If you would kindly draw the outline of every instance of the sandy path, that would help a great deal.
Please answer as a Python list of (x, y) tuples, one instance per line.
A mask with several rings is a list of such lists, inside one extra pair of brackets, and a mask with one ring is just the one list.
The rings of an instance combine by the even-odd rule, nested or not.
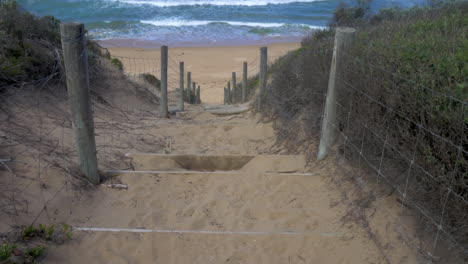
[[(136, 172), (118, 174), (112, 181), (127, 184), (130, 189), (121, 191), (101, 186), (78, 201), (71, 195), (61, 197), (49, 208), (61, 208), (72, 205), (74, 210), (63, 220), (76, 227), (131, 229), (136, 232), (112, 232), (74, 231), (74, 239), (48, 253), (48, 263), (193, 263), (387, 263), (378, 248), (358, 226), (340, 222), (347, 211), (346, 203), (342, 203), (340, 193), (329, 180), (330, 175), (341, 174), (331, 162), (313, 163), (306, 166), (302, 156), (272, 156), (264, 155), (274, 142), (273, 131), (269, 124), (258, 123), (247, 114), (234, 118), (218, 117), (207, 114), (189, 113), (182, 119), (148, 119), (144, 121), (154, 124), (149, 128), (151, 133), (172, 137), (172, 154), (185, 153), (201, 155), (200, 151), (212, 157), (239, 154), (255, 156), (239, 170), (215, 173), (201, 172), (193, 174), (178, 163), (163, 162), (152, 155), (131, 155)], [(416, 263), (414, 253), (402, 245), (396, 244), (392, 263)], [(179, 173), (152, 173), (148, 170), (186, 170)], [(280, 173), (285, 172), (311, 173), (311, 175)]]
[[(120, 134), (118, 138), (125, 140), (144, 132), (164, 138), (172, 143), (169, 149), (146, 147), (145, 152), (220, 156), (231, 155), (244, 155), (255, 156), (238, 171), (214, 173), (202, 172), (195, 174), (188, 171), (176, 173), (118, 173), (112, 182), (128, 184), (129, 189), (120, 191), (103, 186), (78, 194), (68, 187), (60, 189), (64, 176), (50, 171), (44, 183), (47, 188), (42, 191), (48, 203), (46, 211), (40, 216), (36, 223), (66, 223), (75, 227), (134, 229), (133, 231), (160, 230), (152, 233), (74, 231), (73, 239), (58, 247), (48, 245), (46, 263), (167, 263), (171, 264), (190, 263), (357, 263), (387, 263), (375, 244), (358, 225), (340, 222), (348, 210), (347, 201), (342, 200), (341, 194), (330, 181), (331, 175), (342, 175), (332, 160), (325, 162), (313, 162), (306, 167), (302, 156), (267, 156), (274, 143), (274, 132), (270, 124), (259, 123), (247, 113), (233, 117), (219, 117), (204, 113), (192, 112), (169, 120), (155, 117), (144, 117), (126, 134)], [(385, 239), (390, 238), (392, 263), (416, 263), (414, 252), (396, 239), (390, 217), (378, 211), (377, 229)], [(135, 170), (187, 170), (184, 166), (154, 160), (154, 155), (132, 155)], [(33, 184), (29, 188), (35, 201), (29, 213), (31, 217), (37, 215), (41, 200), (37, 186)], [(30, 218), (16, 219), (16, 223), (31, 223)], [(388, 197), (384, 197), (381, 206), (387, 207)], [(311, 173), (311, 175), (298, 175), (287, 172)], [(117, 169), (129, 168), (123, 162)], [(138, 147), (128, 152), (142, 152)]]
[[(76, 227), (112, 228), (170, 231), (179, 230), (183, 233), (135, 233), (91, 232), (75, 231), (75, 239), (49, 255), (48, 260), (52, 263), (81, 263), (85, 262), (104, 263), (384, 263), (376, 249), (359, 230), (350, 229), (339, 223), (345, 209), (332, 204), (339, 197), (338, 193), (331, 192), (325, 176), (332, 172), (328, 166), (318, 165), (306, 168), (304, 158), (300, 156), (261, 156), (254, 157), (238, 171), (193, 174), (189, 172), (176, 174), (154, 173), (119, 173), (113, 181), (128, 184), (129, 190), (120, 191), (101, 186), (93, 195), (74, 203), (74, 214), (66, 221)], [(188, 152), (196, 154), (198, 148), (204, 149), (204, 138), (212, 138), (225, 147), (221, 151), (215, 148), (205, 151), (214, 156), (249, 152), (258, 155), (254, 148), (271, 145), (271, 139), (265, 138), (273, 131), (262, 123), (257, 125), (246, 115), (228, 121), (212, 115), (210, 125), (197, 125), (207, 117), (194, 115), (192, 120), (179, 124), (179, 120), (169, 121), (175, 123), (173, 129), (154, 129), (153, 133), (163, 133), (172, 134), (174, 141), (174, 153), (184, 152), (184, 146), (191, 145)], [(151, 155), (139, 155), (132, 156), (136, 171), (185, 169), (178, 166), (170, 168), (171, 162), (162, 162)], [(312, 175), (274, 174), (281, 171), (311, 173)], [(188, 143), (184, 139), (195, 131), (206, 137), (194, 135)], [(239, 133), (235, 128), (244, 129), (247, 133)], [(231, 137), (213, 137), (224, 133)], [(245, 144), (238, 144), (239, 140), (245, 140)], [(196, 233), (209, 231), (216, 233)]]
[[(27, 214), (21, 217), (13, 217), (0, 226), (4, 229), (9, 224), (31, 224), (31, 219), (39, 215), (36, 223), (66, 223), (75, 227), (131, 229), (123, 232), (74, 231), (72, 240), (60, 246), (49, 246), (45, 263), (151, 263), (174, 264), (197, 263), (279, 263), (417, 263), (417, 253), (399, 240), (395, 228), (394, 215), (399, 215), (401, 207), (386, 196), (379, 200), (379, 207), (372, 213), (377, 221), (370, 223), (387, 249), (386, 255), (359, 225), (341, 221), (348, 214), (350, 201), (343, 199), (342, 193), (331, 181), (332, 176), (344, 178), (343, 171), (338, 169), (333, 159), (306, 164), (303, 156), (271, 156), (274, 152), (275, 134), (271, 124), (260, 123), (251, 113), (222, 117), (203, 112), (200, 106), (187, 105), (188, 112), (169, 119), (158, 118), (156, 113), (132, 113), (126, 118), (118, 119), (111, 113), (97, 113), (95, 117), (98, 121), (96, 130), (99, 155), (105, 160), (103, 154), (116, 152), (143, 153), (190, 154), (197, 159), (209, 156), (221, 159), (193, 166), (198, 172), (194, 173), (186, 163), (157, 160), (154, 155), (130, 155), (130, 160), (123, 159), (105, 169), (126, 170), (132, 167), (137, 171), (113, 173), (110, 182), (128, 184), (128, 190), (117, 190), (101, 185), (91, 190), (76, 192), (67, 184), (64, 175), (51, 169), (43, 176), (41, 185), (24, 179), (30, 205)], [(199, 82), (205, 87), (203, 101), (218, 103), (222, 100), (222, 86), (236, 66), (246, 59), (254, 59), (258, 52), (258, 47), (175, 48), (170, 51), (189, 64)], [(227, 156), (248, 155), (248, 162), (236, 169), (231, 168), (220, 172), (208, 172), (214, 168), (225, 166)], [(159, 56), (159, 50), (150, 50), (115, 48), (110, 52), (124, 56)], [(270, 54), (282, 54), (299, 44), (278, 44), (270, 46)], [(53, 130), (73, 144), (70, 130)], [(170, 100), (173, 104), (177, 99), (172, 91)], [(171, 173), (151, 172), (155, 170), (173, 171)], [(24, 170), (34, 172), (35, 163), (31, 167)], [(113, 121), (122, 125), (108, 127)], [(379, 209), (390, 208), (391, 214)]]

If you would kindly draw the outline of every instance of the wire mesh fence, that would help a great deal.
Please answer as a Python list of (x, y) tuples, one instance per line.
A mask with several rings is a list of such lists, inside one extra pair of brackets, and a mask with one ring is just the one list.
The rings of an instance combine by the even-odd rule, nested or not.
[[(71, 200), (75, 192), (83, 192), (92, 187), (79, 172), (77, 150), (72, 129), (72, 123), (62, 63), (58, 63), (51, 74), (41, 79), (29, 82), (16, 83), (0, 88), (0, 213), (10, 219), (4, 223), (23, 225), (31, 225), (38, 219), (47, 218), (53, 223), (53, 217), (47, 209), (51, 203), (57, 203), (66, 193)], [(87, 46), (87, 53), (80, 54), (88, 58), (90, 88), (98, 164), (101, 173), (113, 169), (132, 169), (125, 154), (129, 152), (161, 152), (166, 148), (170, 139), (155, 132), (155, 119), (161, 124), (167, 122), (159, 117), (159, 95), (161, 64), (159, 57), (144, 58), (112, 56), (104, 48)], [(175, 105), (179, 96), (179, 75), (178, 64), (169, 56), (168, 75), (170, 104)], [(41, 195), (38, 199), (31, 199), (31, 195), (36, 193), (35, 188), (39, 188)], [(32, 216), (25, 222), (16, 222), (25, 215)], [(60, 184), (50, 183), (50, 179), (57, 178)]]
[[(443, 262), (460, 253), (466, 258), (468, 241), (467, 228), (467, 157), (468, 127), (466, 94), (457, 93), (457, 89), (447, 89), (457, 84), (448, 79), (449, 87), (438, 81), (421, 82), (425, 76), (409, 76), (404, 74), (408, 71), (381, 58), (382, 65), (375, 65), (381, 55), (373, 49), (359, 50), (352, 48), (343, 52), (345, 69), (337, 73), (336, 87), (338, 100), (333, 103), (337, 113), (337, 120), (328, 123), (340, 136), (340, 144), (337, 150), (339, 165), (344, 160), (348, 161), (343, 168), (353, 176), (352, 180), (371, 196), (378, 192), (380, 197), (375, 206), (388, 205), (384, 200), (395, 198), (400, 209), (380, 207), (377, 210), (396, 220), (395, 233), (409, 247), (421, 252), (425, 262)], [(323, 121), (332, 64), (334, 37), (330, 36), (317, 41), (312, 38), (306, 44), (307, 48), (297, 50), (288, 54), (269, 66), (271, 72), (264, 105), (259, 111), (264, 121), (272, 121), (277, 133), (277, 145), (285, 147), (288, 153), (309, 153), (309, 159), (315, 159)], [(383, 253), (392, 249), (384, 242), (386, 234), (372, 234), (372, 229), (369, 233), (370, 238), (384, 241), (380, 247)], [(458, 71), (466, 70), (466, 63), (458, 62)], [(369, 222), (361, 221), (363, 227), (369, 229)], [(354, 169), (348, 170), (348, 164)]]
[[(47, 216), (46, 204), (61, 191), (72, 189), (79, 190), (87, 183), (79, 180), (78, 173), (74, 170), (77, 165), (75, 151), (66, 139), (70, 132), (71, 124), (64, 113), (66, 105), (59, 102), (52, 104), (45, 102), (44, 95), (45, 91), (30, 87), (25, 85), (20, 91), (8, 90), (0, 95), (0, 173), (1, 177), (0, 190), (0, 213), (4, 216), (3, 223), (26, 224), (32, 224), (41, 216)], [(48, 176), (51, 172), (53, 174), (60, 173), (62, 177), (57, 185), (57, 189), (46, 188), (50, 186)], [(31, 200), (31, 189), (42, 187), (40, 192), (35, 192), (35, 196)], [(57, 99), (57, 94), (46, 94), (48, 100)], [(24, 223), (24, 215), (30, 216)], [(36, 206), (32, 202), (39, 203), (41, 206)]]
[[(468, 203), (466, 178), (468, 165), (467, 158), (467, 137), (468, 133), (467, 114), (468, 102), (441, 91), (436, 90), (417, 83), (397, 73), (372, 64), (345, 52), (346, 67), (338, 76), (337, 85), (339, 93), (336, 103), (337, 121), (330, 121), (330, 125), (339, 132), (344, 149), (342, 153), (345, 158), (352, 161), (356, 166), (358, 178), (367, 173), (375, 176), (377, 181), (385, 184), (396, 193), (401, 206), (418, 213), (432, 235), (429, 243), (418, 245), (418, 249), (428, 257), (428, 261), (436, 261), (444, 248), (453, 247), (467, 255), (468, 231)], [(365, 75), (365, 79), (355, 78)]]
[[(244, 103), (248, 101), (254, 97), (256, 90), (259, 85), (259, 77), (261, 70), (261, 55), (257, 55), (257, 56), (249, 61), (244, 62), (247, 68), (247, 76), (245, 77), (247, 80), (245, 90), (245, 99), (242, 95), (243, 91), (243, 82), (244, 74), (243, 63), (239, 68), (240, 70), (235, 72), (236, 76), (235, 84), (233, 77), (231, 77), (224, 88), (225, 92), (225, 104), (229, 104)], [(267, 65), (273, 65), (275, 61), (282, 57), (281, 55), (275, 56), (267, 57)]]

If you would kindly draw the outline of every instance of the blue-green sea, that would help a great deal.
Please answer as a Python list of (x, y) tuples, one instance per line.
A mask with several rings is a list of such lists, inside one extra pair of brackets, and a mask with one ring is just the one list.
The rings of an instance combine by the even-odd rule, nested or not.
[[(18, 2), (27, 10), (38, 15), (52, 15), (63, 21), (77, 21), (84, 22), (92, 37), (96, 39), (133, 39), (153, 41), (161, 43), (204, 43), (253, 42), (270, 38), (271, 42), (301, 37), (315, 29), (325, 27), (340, 0), (304, 0), (300, 1), (288, 0), (19, 0)], [(424, 4), (425, 0), (375, 0), (371, 7), (374, 11), (384, 7), (399, 6), (408, 7), (418, 4)]]

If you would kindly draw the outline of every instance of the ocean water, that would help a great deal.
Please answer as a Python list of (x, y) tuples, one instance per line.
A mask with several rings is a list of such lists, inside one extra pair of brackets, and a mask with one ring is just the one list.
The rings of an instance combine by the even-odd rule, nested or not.
[[(52, 15), (63, 21), (77, 21), (84, 22), (92, 38), (104, 40), (109, 39), (135, 39), (175, 45), (182, 43), (194, 45), (224, 43), (278, 42), (299, 39), (313, 30), (325, 27), (340, 0), (180, 0), (19, 0), (18, 2), (27, 10), (38, 15)], [(373, 10), (396, 5), (407, 7), (423, 3), (427, 0), (374, 0)]]

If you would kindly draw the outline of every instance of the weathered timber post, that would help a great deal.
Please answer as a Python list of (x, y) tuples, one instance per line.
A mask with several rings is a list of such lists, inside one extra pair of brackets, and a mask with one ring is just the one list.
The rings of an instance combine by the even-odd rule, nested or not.
[(228, 103), (227, 98), (228, 92), (226, 87), (224, 87), (224, 105), (227, 105)]
[(247, 90), (248, 68), (248, 64), (249, 63), (245, 62), (243, 64), (243, 71), (242, 88), (242, 94), (241, 99), (242, 97), (242, 102), (245, 102), (246, 100), (247, 94)]
[(233, 100), (232, 98), (233, 103), (237, 103), (238, 99), (238, 92), (236, 76), (236, 72), (232, 72), (232, 87), (234, 88), (232, 88), (234, 92), (233, 93)]
[(186, 96), (186, 101), (189, 103), (191, 103), (191, 72), (187, 72), (187, 83), (186, 94), (185, 92)]
[(232, 104), (232, 92), (230, 82), (227, 83), (228, 97), (228, 103), (231, 104)]
[(161, 111), (160, 113), (162, 117), (168, 117), (168, 98), (167, 89), (168, 59), (168, 47), (166, 46), (162, 46), (161, 49), (161, 102)]
[(191, 101), (192, 99), (191, 103), (195, 104), (196, 102), (197, 95), (196, 94), (196, 82), (193, 82), (192, 85), (192, 96)]
[(268, 51), (267, 47), (261, 47), (260, 50), (260, 64), (259, 83), (260, 87), (259, 88), (259, 107), (262, 107), (263, 101), (265, 97), (266, 93), (267, 75), (267, 71)]
[(180, 111), (184, 111), (184, 74), (184, 62), (180, 62), (179, 64), (180, 84), (180, 94), (179, 103), (179, 107), (178, 107)]
[(356, 30), (352, 28), (341, 27), (336, 29), (334, 47), (329, 79), (327, 95), (322, 125), (322, 129), (320, 142), (318, 156), (318, 160), (323, 159), (329, 152), (336, 140), (337, 132), (335, 126), (337, 125), (336, 108), (336, 81), (344, 66), (344, 52), (353, 42)]
[(100, 177), (98, 173), (94, 127), (89, 90), (88, 59), (86, 49), (85, 29), (83, 24), (73, 23), (61, 23), (60, 28), (65, 70), (68, 94), (70, 106), (74, 136), (80, 162), (80, 170), (88, 179), (92, 184), (100, 184)]
[(200, 84), (197, 89), (197, 103), (200, 104), (201, 104), (201, 92), (200, 94), (201, 91)]

